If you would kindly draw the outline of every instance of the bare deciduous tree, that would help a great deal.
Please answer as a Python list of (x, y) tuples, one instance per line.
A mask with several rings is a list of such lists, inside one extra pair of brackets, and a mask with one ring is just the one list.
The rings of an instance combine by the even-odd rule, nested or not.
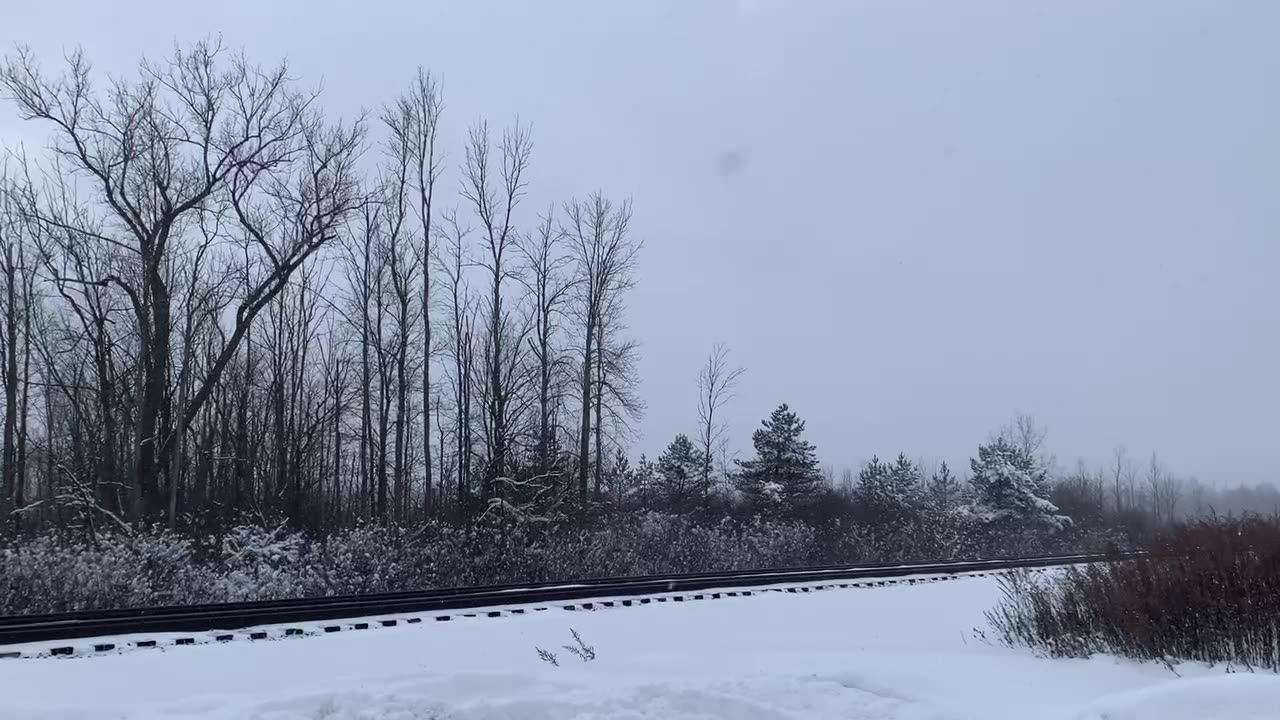
[(442, 163), (436, 148), (436, 142), (439, 120), (443, 107), (440, 90), (434, 77), (420, 67), (408, 94), (398, 101), (406, 108), (403, 115), (407, 119), (414, 173), (414, 185), (418, 195), (417, 209), (421, 239), (418, 260), (422, 268), (420, 310), (423, 321), (422, 342), (422, 423), (424, 479), (424, 501), (429, 512), (432, 508), (431, 383), (432, 336), (431, 313), (431, 273), (432, 243), (435, 234), (433, 212), (435, 185), (442, 171)]
[(554, 212), (549, 208), (533, 235), (522, 239), (521, 246), (526, 268), (523, 278), (531, 300), (532, 330), (528, 341), (530, 353), (535, 364), (536, 400), (537, 408), (535, 449), (538, 475), (550, 473), (552, 462), (551, 454), (555, 444), (556, 418), (561, 402), (565, 358), (557, 345), (561, 319), (574, 284), (566, 272), (571, 258), (561, 252), (562, 236), (554, 223)]
[(0, 490), (0, 536), (10, 528), (5, 519), (10, 517), (15, 534), (21, 530), (22, 515), (27, 505), (26, 438), (30, 376), (32, 306), (36, 301), (34, 285), (35, 272), (33, 232), (38, 230), (24, 209), (24, 198), (17, 184), (9, 179), (7, 159), (2, 159), (0, 166), (0, 271), (3, 276), (3, 312), (0, 316), (0, 363), (3, 367), (4, 408), (3, 427), (3, 451)]
[(455, 211), (450, 211), (444, 214), (441, 241), (437, 246), (436, 261), (438, 270), (444, 277), (445, 301), (450, 318), (448, 349), (452, 362), (448, 372), (454, 403), (457, 498), (460, 509), (468, 505), (472, 470), (473, 442), (471, 415), (473, 405), (474, 331), (474, 308), (464, 274), (467, 239), (471, 229), (461, 224)]
[(1126, 449), (1121, 445), (1116, 448), (1113, 454), (1113, 462), (1111, 468), (1113, 502), (1115, 511), (1120, 512), (1124, 509), (1125, 501), (1125, 495), (1123, 481), (1127, 471), (1131, 464), (1126, 455)]
[(1151, 501), (1151, 507), (1155, 522), (1158, 526), (1162, 519), (1162, 513), (1165, 503), (1165, 495), (1167, 491), (1168, 479), (1166, 471), (1155, 453), (1153, 453), (1148, 466), (1145, 478)]
[[(488, 290), (486, 301), (487, 322), (484, 353), (486, 386), (482, 388), (489, 467), (487, 472), (488, 480), (504, 476), (508, 469), (512, 402), (515, 390), (510, 371), (519, 364), (515, 354), (522, 351), (523, 331), (514, 315), (504, 304), (504, 285), (515, 276), (519, 269), (509, 256), (518, 238), (513, 215), (525, 193), (532, 145), (528, 129), (517, 124), (504, 132), (496, 148), (492, 146), (487, 124), (482, 121), (471, 130), (466, 147), (466, 157), (462, 172), (462, 195), (470, 203), (479, 222), (482, 253), (476, 263), (486, 271)], [(500, 167), (495, 171), (490, 158), (492, 149), (498, 150)], [(488, 492), (496, 492), (497, 486), (492, 484)]]
[(582, 351), (580, 358), (580, 395), (581, 407), (578, 444), (578, 473), (580, 498), (585, 502), (589, 491), (593, 399), (596, 383), (594, 379), (597, 356), (597, 344), (613, 297), (621, 293), (634, 282), (631, 275), (640, 246), (629, 235), (631, 208), (629, 201), (616, 206), (599, 192), (584, 201), (576, 200), (565, 204), (562, 229), (575, 264), (576, 309), (580, 324), (578, 330)]
[(701, 490), (704, 500), (711, 489), (711, 472), (714, 453), (724, 444), (727, 425), (720, 418), (722, 408), (732, 397), (738, 381), (746, 369), (741, 367), (730, 367), (727, 360), (728, 350), (724, 344), (716, 343), (699, 373), (699, 391), (698, 412), (703, 466), (701, 472)]
[(624, 337), (623, 308), (620, 291), (609, 296), (605, 302), (604, 310), (596, 322), (596, 337), (594, 363), (594, 457), (592, 463), (595, 497), (602, 497), (605, 468), (604, 461), (606, 441), (619, 448), (634, 434), (632, 422), (641, 416), (645, 406), (637, 391), (639, 354), (637, 342)]
[(392, 351), (394, 368), (395, 401), (393, 476), (395, 492), (395, 517), (400, 522), (405, 521), (409, 496), (407, 469), (410, 459), (406, 438), (409, 421), (409, 370), (411, 337), (415, 331), (418, 314), (411, 306), (415, 276), (419, 272), (418, 259), (423, 257), (417, 244), (410, 241), (410, 185), (421, 168), (417, 166), (417, 145), (420, 141), (416, 105), (407, 99), (403, 99), (393, 107), (384, 109), (383, 122), (388, 132), (385, 154), (387, 164), (381, 184), (382, 201), (385, 207), (384, 257), (388, 259), (388, 275), (392, 297), (390, 312), (394, 335)]

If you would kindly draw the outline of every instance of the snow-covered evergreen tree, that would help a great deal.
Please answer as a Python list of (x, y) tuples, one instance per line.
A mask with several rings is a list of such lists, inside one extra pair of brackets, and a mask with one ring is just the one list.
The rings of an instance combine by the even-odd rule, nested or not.
[(642, 453), (635, 465), (628, 468), (624, 497), (631, 504), (647, 507), (656, 503), (661, 483), (655, 463), (650, 460)]
[(889, 470), (889, 486), (894, 498), (907, 504), (915, 504), (919, 498), (922, 486), (922, 476), (919, 468), (901, 452)]
[(614, 451), (614, 457), (604, 473), (604, 484), (607, 489), (609, 496), (621, 503), (634, 489), (634, 473), (624, 447), (616, 447)]
[(821, 486), (822, 480), (814, 445), (801, 438), (806, 425), (786, 404), (782, 404), (762, 423), (763, 427), (753, 433), (752, 440), (757, 455), (754, 459), (736, 462), (740, 469), (737, 479), (737, 487), (747, 500), (760, 510), (788, 510), (797, 507), (815, 495)]
[(971, 459), (973, 502), (973, 512), (982, 521), (989, 524), (1002, 524), (1017, 527), (1030, 527), (1035, 526), (1060, 529), (1070, 524), (1070, 519), (1058, 513), (1058, 509), (1048, 498), (1050, 490), (1046, 472), (1028, 452), (999, 436), (990, 444), (978, 447), (978, 458)]
[(658, 475), (658, 491), (659, 499), (665, 506), (678, 512), (690, 510), (703, 500), (703, 491), (700, 480), (705, 458), (684, 433), (677, 435), (657, 461), (656, 467)]
[(919, 469), (901, 452), (894, 464), (885, 464), (875, 457), (860, 471), (857, 496), (870, 518), (875, 521), (896, 522), (911, 516), (918, 507), (921, 498)]
[(948, 511), (956, 507), (960, 500), (960, 485), (958, 480), (950, 471), (946, 462), (942, 462), (937, 470), (930, 479), (927, 490), (928, 501), (935, 510)]

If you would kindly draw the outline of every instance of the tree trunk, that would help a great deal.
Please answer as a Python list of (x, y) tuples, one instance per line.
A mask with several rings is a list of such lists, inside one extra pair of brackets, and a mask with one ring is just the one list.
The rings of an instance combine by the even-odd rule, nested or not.
[[(22, 382), (17, 434), (17, 457), (14, 490), (14, 500), (18, 507), (25, 505), (25, 493), (27, 481), (27, 429), (29, 413), (30, 391), (31, 329), (31, 307), (33, 295), (32, 288), (28, 279), (23, 306), (23, 359)], [(20, 519), (15, 518), (15, 525), (20, 525)], [(20, 249), (20, 262), (22, 262), (22, 254)]]
[(332, 481), (334, 490), (333, 505), (334, 518), (336, 522), (342, 523), (342, 510), (341, 501), (342, 497), (341, 482), (342, 445), (341, 431), (342, 409), (342, 390), (341, 383), (336, 376), (338, 371), (335, 367), (333, 423), (333, 468)]
[[(274, 332), (275, 337), (272, 349), (271, 417), (273, 423), (274, 455), (273, 466), (274, 470), (271, 494), (283, 493), (289, 482), (288, 471), (288, 438), (287, 423), (284, 333), (284, 328), (286, 321), (286, 311), (282, 300), (280, 304), (280, 314)], [(291, 511), (291, 518), (296, 522), (298, 516)], [(292, 499), (296, 501), (298, 493), (294, 491)]]
[[(446, 477), (446, 465), (445, 454), (446, 441), (444, 424), (441, 418), (437, 418), (436, 423), (438, 435), (439, 450), (438, 457), (439, 468), (437, 474), (441, 499), (440, 504), (442, 507), (446, 499), (446, 495), (447, 489), (445, 485)], [(434, 505), (432, 500), (428, 498), (426, 509), (430, 512)], [(440, 397), (438, 394), (434, 405), (438, 411), (441, 406)]]
[[(428, 210), (424, 231), (422, 306), (424, 328), (422, 382), (423, 439), (424, 461), (424, 512), (428, 517), (433, 513), (432, 490), (431, 405), (430, 401), (431, 385), (431, 325), (429, 295), (430, 262), (428, 262), (430, 242), (430, 215)], [(444, 453), (444, 444), (440, 445), (440, 453)]]
[[(391, 409), (390, 384), (385, 359), (381, 350), (379, 350), (379, 394), (377, 440), (377, 479), (378, 485), (377, 516), (385, 522), (388, 514), (389, 490), (388, 456), (390, 416)], [(381, 339), (379, 331), (377, 339), (380, 348)]]
[(495, 268), (492, 289), (491, 348), (490, 385), (490, 426), (492, 434), (491, 463), (489, 478), (491, 482), (490, 496), (500, 495), (499, 486), (494, 480), (505, 476), (506, 468), (505, 391), (503, 384), (501, 360), (503, 343), (502, 328), (501, 268), (499, 260), (495, 260)]
[(399, 522), (405, 522), (408, 516), (408, 507), (409, 498), (406, 469), (407, 456), (406, 437), (408, 385), (407, 379), (408, 319), (408, 295), (401, 295), (398, 320), (399, 332), (397, 340), (396, 375), (396, 414), (394, 431), (396, 444), (394, 460), (394, 474), (396, 486), (396, 517)]
[(595, 396), (595, 436), (594, 479), (594, 492), (597, 499), (601, 497), (602, 492), (603, 454), (602, 432), (603, 420), (602, 416), (603, 398), (606, 379), (604, 364), (604, 341), (603, 322), (599, 322), (596, 328), (597, 335), (596, 340), (596, 378), (597, 386)]
[(244, 379), (236, 409), (236, 437), (235, 476), (233, 494), (233, 507), (243, 508), (245, 495), (250, 492), (255, 474), (255, 465), (251, 443), (249, 423), (249, 408), (254, 371), (251, 337), (245, 336), (245, 360)]
[(162, 271), (165, 244), (168, 238), (169, 228), (163, 227), (158, 230), (153, 247), (145, 248), (143, 254), (146, 272), (146, 288), (143, 309), (148, 327), (144, 333), (142, 389), (137, 434), (135, 439), (136, 475), (139, 502), (137, 520), (156, 519), (163, 512), (163, 497), (159, 490), (160, 467), (158, 453), (161, 437), (167, 434), (166, 420), (169, 416), (167, 388), (171, 338), (170, 295)]
[(588, 479), (590, 459), (592, 393), (592, 369), (595, 314), (595, 307), (589, 305), (587, 315), (581, 383), (581, 408), (579, 446), (579, 488), (580, 500), (585, 504), (588, 498), (589, 488)]
[(5, 413), (3, 423), (3, 481), (5, 502), (0, 503), (0, 509), (16, 511), (12, 515), (15, 535), (19, 529), (18, 512), (22, 507), (17, 481), (17, 454), (16, 439), (18, 404), (18, 338), (17, 281), (12, 244), (7, 242), (5, 249), (5, 272), (6, 288), (4, 370)]
[(179, 410), (174, 431), (177, 435), (176, 446), (170, 458), (167, 523), (169, 529), (173, 530), (176, 526), (177, 505), (180, 479), (182, 475), (186, 458), (186, 425), (183, 412), (189, 399), (190, 385), (190, 349), (184, 349), (181, 376), (179, 383)]

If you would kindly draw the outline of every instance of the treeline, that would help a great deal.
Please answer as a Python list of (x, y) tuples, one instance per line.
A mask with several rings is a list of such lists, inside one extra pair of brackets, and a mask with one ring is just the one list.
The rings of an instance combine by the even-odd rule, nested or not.
[(509, 483), (513, 491), (464, 523), (432, 518), (406, 525), (387, 518), (307, 532), (258, 515), (217, 533), (200, 534), (142, 526), (130, 532), (85, 534), (74, 528), (37, 533), (0, 549), (0, 614), (343, 594), (429, 587), (568, 580), (573, 578), (880, 561), (948, 560), (1100, 550), (1131, 545), (1135, 540), (1111, 526), (1072, 522), (1048, 499), (1054, 490), (1043, 465), (1014, 438), (1001, 434), (979, 447), (963, 483), (944, 465), (926, 481), (917, 465), (900, 454), (894, 462), (868, 462), (851, 489), (832, 488), (819, 470), (815, 447), (803, 438), (804, 422), (784, 404), (753, 434), (754, 457), (713, 471), (695, 442), (680, 434), (655, 464), (643, 459), (633, 468), (620, 455), (599, 496), (583, 506), (575, 501), (578, 492), (529, 492), (536, 484)]
[(1129, 458), (1123, 448), (1118, 448), (1107, 465), (1091, 468), (1081, 462), (1070, 472), (1061, 473), (1055, 485), (1053, 499), (1066, 512), (1074, 517), (1122, 524), (1149, 536), (1155, 531), (1172, 524), (1209, 517), (1280, 516), (1280, 490), (1274, 485), (1260, 483), (1253, 486), (1218, 487), (1206, 484), (1195, 477), (1176, 474), (1154, 454), (1143, 464)]

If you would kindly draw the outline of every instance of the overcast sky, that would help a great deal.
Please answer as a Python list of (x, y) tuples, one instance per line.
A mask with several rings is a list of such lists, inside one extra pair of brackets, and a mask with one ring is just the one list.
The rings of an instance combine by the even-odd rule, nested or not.
[[(800, 412), (825, 464), (838, 468), (900, 451), (959, 464), (1016, 409), (1050, 426), (1049, 446), (1062, 463), (1101, 462), (1121, 442), (1141, 457), (1156, 451), (1175, 471), (1222, 483), (1274, 480), (1280, 463), (1280, 85), (1280, 2), (1156, 0), (854, 1), (433, 2), (226, 0), (215, 3), (2, 0), (2, 44), (29, 43), (52, 66), (62, 51), (80, 45), (102, 70), (117, 70), (213, 32), (267, 64), (287, 55), (297, 77), (323, 85), (326, 108), (347, 115), (382, 104), (404, 88), (419, 63), (442, 77), (447, 108), (443, 130), (455, 169), (467, 125), (480, 116), (500, 125), (516, 115), (534, 126), (535, 155), (525, 222), (548, 203), (595, 190), (635, 200), (634, 232), (644, 241), (639, 284), (628, 301), (631, 331), (642, 343), (646, 413), (633, 454), (656, 455), (675, 432), (695, 429), (697, 369), (716, 340), (728, 343), (733, 361), (748, 368), (730, 411), (734, 449), (747, 452), (751, 429), (780, 402)], [(0, 140), (41, 139), (1, 109)]]

